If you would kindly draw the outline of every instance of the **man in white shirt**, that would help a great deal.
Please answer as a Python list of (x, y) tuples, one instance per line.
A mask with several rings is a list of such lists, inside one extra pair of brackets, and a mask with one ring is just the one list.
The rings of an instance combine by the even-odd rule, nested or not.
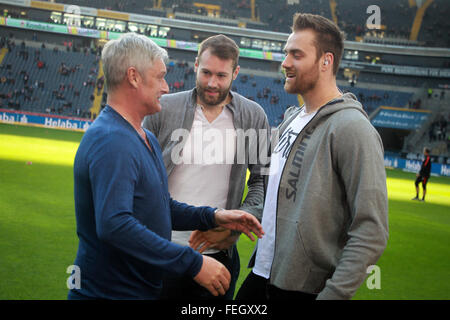
[[(162, 111), (145, 119), (143, 125), (154, 133), (162, 147), (164, 161), (168, 175), (169, 191), (173, 199), (196, 205), (209, 205), (221, 208), (239, 208), (261, 218), (264, 195), (264, 170), (268, 164), (268, 156), (265, 162), (262, 156), (267, 155), (270, 130), (266, 116), (261, 106), (230, 90), (233, 81), (238, 76), (239, 70), (238, 60), (239, 48), (233, 40), (223, 35), (217, 35), (204, 40), (200, 45), (195, 65), (196, 79), (196, 87), (192, 90), (166, 95), (161, 98)], [(221, 229), (216, 229), (209, 232), (172, 232), (172, 241), (181, 245), (189, 244), (195, 249), (218, 260), (227, 267), (231, 275), (230, 287), (223, 298), (232, 299), (240, 268), (240, 262), (235, 244), (240, 234)], [(164, 280), (162, 299), (213, 299), (212, 295), (190, 279), (181, 275), (168, 274)], [(247, 169), (250, 169), (247, 198), (242, 202)], [(251, 133), (255, 133), (256, 139), (246, 143), (244, 136), (249, 137)]]

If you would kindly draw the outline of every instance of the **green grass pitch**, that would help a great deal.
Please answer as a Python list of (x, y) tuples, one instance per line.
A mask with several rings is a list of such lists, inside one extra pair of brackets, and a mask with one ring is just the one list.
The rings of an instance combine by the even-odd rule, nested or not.
[[(73, 263), (78, 245), (75, 222), (73, 196), (73, 161), (82, 133), (51, 129), (0, 124), (0, 299), (67, 299), (67, 267)], [(380, 268), (381, 289), (368, 289), (365, 281), (353, 299), (450, 299), (450, 192), (450, 179), (443, 177), (432, 177), (428, 185), (428, 195), (425, 203), (410, 200), (414, 195), (414, 174), (395, 170), (387, 170), (388, 180), (390, 238), (385, 252), (377, 263)], [(249, 271), (246, 266), (255, 244), (243, 235), (238, 243), (242, 269), (237, 285), (238, 289)]]

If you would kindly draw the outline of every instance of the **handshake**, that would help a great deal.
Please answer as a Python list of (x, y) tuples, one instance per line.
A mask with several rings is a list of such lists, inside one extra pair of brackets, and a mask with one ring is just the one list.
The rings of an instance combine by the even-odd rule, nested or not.
[[(201, 269), (194, 279), (197, 283), (204, 287), (215, 296), (224, 295), (229, 287), (231, 276), (226, 267), (221, 263), (213, 258), (203, 255), (203, 261)], [(252, 232), (259, 238), (263, 238), (264, 232), (260, 223), (255, 217), (244, 211), (238, 210), (218, 210), (215, 214), (215, 218), (216, 224), (220, 227), (245, 233), (253, 242), (255, 239)], [(194, 231), (189, 241), (191, 246), (196, 250), (200, 245), (204, 245), (198, 251), (203, 252), (206, 248), (211, 246), (212, 242), (202, 232)], [(223, 232), (218, 232), (219, 237), (228, 237), (230, 232), (226, 230)]]

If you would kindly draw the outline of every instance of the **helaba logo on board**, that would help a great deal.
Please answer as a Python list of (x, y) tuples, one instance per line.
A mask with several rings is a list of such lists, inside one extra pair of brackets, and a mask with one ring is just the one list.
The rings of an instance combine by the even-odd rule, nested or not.
[(442, 165), (441, 168), (441, 173), (440, 173), (441, 175), (450, 176), (450, 167), (446, 166), (447, 165)]
[(407, 160), (406, 162), (405, 169), (413, 171), (419, 171), (421, 167), (421, 164), (417, 161), (413, 161)]
[(0, 112), (0, 121), (13, 123), (14, 121), (15, 123), (15, 116), (13, 115), (9, 115), (6, 113), (2, 112), (1, 114)]
[(90, 127), (90, 124), (87, 122), (85, 122), (82, 129), (85, 131)]
[(384, 160), (384, 165), (387, 167), (392, 167), (397, 168), (398, 166), (398, 162), (397, 158), (391, 158), (385, 157)]
[(48, 118), (46, 117), (45, 119), (44, 126), (49, 127), (67, 128), (72, 129), (78, 129), (78, 125), (76, 123), (72, 123), (72, 122), (68, 120), (57, 119)]

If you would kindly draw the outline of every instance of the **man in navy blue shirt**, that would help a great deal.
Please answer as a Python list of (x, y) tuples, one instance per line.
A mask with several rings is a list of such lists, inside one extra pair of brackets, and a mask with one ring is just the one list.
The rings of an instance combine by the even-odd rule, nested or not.
[(166, 68), (164, 62), (168, 54), (146, 37), (129, 32), (117, 40), (108, 41), (103, 50), (102, 59), (108, 93), (107, 105), (83, 137), (75, 158), (74, 169), (74, 186), (75, 206), (79, 246), (74, 265), (80, 269), (80, 287), (69, 290), (68, 299), (158, 299), (160, 292), (163, 273), (167, 271), (190, 276), (214, 295), (223, 295), (229, 286), (230, 274), (222, 264), (211, 258), (200, 254), (191, 248), (170, 242), (171, 230), (206, 230), (219, 226), (243, 232), (253, 240), (252, 231), (259, 237), (264, 233), (257, 219), (245, 212), (237, 210), (231, 211), (207, 207), (194, 207), (171, 199), (168, 190), (167, 177), (158, 143), (153, 134), (141, 127), (142, 120), (147, 115), (161, 111), (160, 97), (169, 91), (165, 80)]

